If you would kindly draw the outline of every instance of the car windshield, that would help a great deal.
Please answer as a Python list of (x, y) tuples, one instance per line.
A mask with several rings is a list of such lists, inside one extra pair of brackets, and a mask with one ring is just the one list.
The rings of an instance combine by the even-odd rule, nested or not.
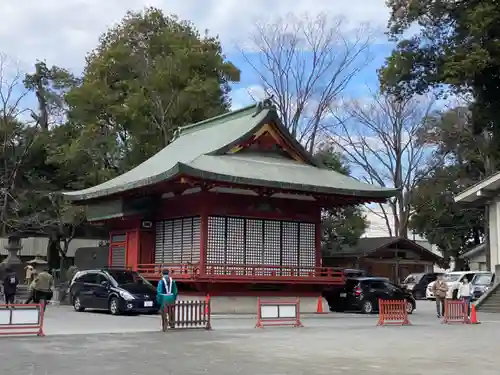
[(476, 275), (473, 280), (472, 283), (476, 285), (490, 285), (490, 284), (492, 280), (492, 275), (487, 274), (484, 274), (480, 275)]
[(111, 270), (113, 271), (108, 271), (108, 273), (114, 282), (116, 286), (128, 284), (151, 284), (147, 280), (142, 277), (139, 273), (131, 271), (121, 271)]
[(410, 274), (403, 282), (404, 284), (408, 284), (413, 283), (415, 284), (419, 282), (423, 275), (421, 274)]
[(389, 288), (395, 290), (399, 291), (402, 289), (399, 286), (390, 282), (386, 282)]
[(445, 282), (453, 282), (458, 281), (463, 274), (445, 274), (443, 279), (444, 279)]

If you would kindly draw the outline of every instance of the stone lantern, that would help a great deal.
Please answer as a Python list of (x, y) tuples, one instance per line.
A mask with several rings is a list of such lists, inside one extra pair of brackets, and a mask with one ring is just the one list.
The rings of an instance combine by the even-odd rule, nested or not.
[(13, 234), (8, 237), (8, 243), (4, 248), (8, 251), (8, 255), (2, 262), (0, 265), (1, 271), (0, 273), (3, 279), (5, 273), (5, 269), (8, 268), (12, 269), (17, 275), (18, 279), (22, 279), (23, 275), (24, 268), (20, 258), (19, 258), (18, 254), (22, 247), (21, 240), (21, 236), (17, 234)]

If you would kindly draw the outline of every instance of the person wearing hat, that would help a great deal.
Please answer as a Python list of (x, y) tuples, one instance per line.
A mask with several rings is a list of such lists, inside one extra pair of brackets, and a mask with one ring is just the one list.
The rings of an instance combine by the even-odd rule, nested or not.
[(178, 295), (178, 291), (175, 280), (174, 280), (169, 276), (169, 272), (166, 268), (163, 272), (162, 278), (159, 281), (157, 287), (157, 300), (158, 304), (162, 310), (166, 307), (170, 307), (168, 310), (168, 318), (170, 327), (173, 328), (174, 326), (174, 310), (172, 305), (174, 305)]

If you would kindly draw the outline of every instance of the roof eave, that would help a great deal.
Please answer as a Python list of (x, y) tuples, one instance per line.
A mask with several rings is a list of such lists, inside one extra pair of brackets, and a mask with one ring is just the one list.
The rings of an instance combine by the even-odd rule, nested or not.
[(499, 172), (473, 185), (454, 197), (454, 201), (457, 203), (473, 203), (479, 200), (490, 197), (488, 190), (498, 190), (500, 186), (500, 172)]
[(257, 179), (251, 179), (243, 177), (234, 176), (211, 172), (192, 167), (187, 164), (183, 164), (180, 172), (195, 177), (203, 179), (220, 181), (221, 182), (259, 186), (274, 188), (278, 188), (286, 190), (292, 190), (325, 194), (351, 196), (361, 198), (368, 200), (373, 199), (377, 200), (382, 199), (388, 199), (393, 197), (399, 193), (399, 190), (395, 189), (390, 189), (370, 191), (349, 190), (311, 185), (287, 183), (283, 183), (276, 181)]
[(169, 180), (179, 175), (182, 163), (177, 163), (175, 166), (168, 170), (155, 176), (132, 182), (123, 185), (115, 186), (110, 188), (98, 190), (94, 192), (86, 193), (81, 193), (83, 190), (72, 192), (63, 192), (62, 194), (64, 198), (73, 203), (82, 203), (89, 200), (108, 197), (110, 196), (146, 186)]

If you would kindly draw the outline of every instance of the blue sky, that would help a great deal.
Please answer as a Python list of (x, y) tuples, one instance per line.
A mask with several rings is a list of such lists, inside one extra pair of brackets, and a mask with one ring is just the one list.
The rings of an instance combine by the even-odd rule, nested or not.
[[(384, 41), (371, 45), (370, 50), (370, 61), (362, 71), (353, 78), (344, 93), (350, 97), (363, 97), (370, 93), (367, 88), (376, 89), (378, 84), (377, 71), (384, 63), (386, 57), (390, 55), (393, 44)], [(242, 71), (240, 83), (234, 84), (232, 86), (233, 105), (237, 107), (247, 105), (252, 103), (252, 99), (247, 93), (247, 88), (260, 84), (258, 76), (249, 64), (244, 59), (239, 52), (227, 53), (227, 59), (231, 61)], [(253, 59), (255, 54), (248, 54), (250, 59)]]
[[(17, 62), (22, 71), (30, 71), (36, 59), (45, 60), (47, 64), (65, 67), (77, 72), (82, 70), (86, 54), (97, 45), (99, 36), (111, 26), (119, 22), (128, 10), (139, 11), (145, 7), (152, 6), (162, 9), (165, 14), (176, 14), (182, 19), (192, 21), (201, 31), (208, 30), (210, 35), (218, 35), (222, 41), (225, 53), (242, 71), (242, 80), (235, 88), (233, 95), (235, 103), (247, 104), (252, 101), (245, 93), (245, 88), (258, 84), (257, 78), (244, 62), (236, 48), (246, 45), (256, 22), (272, 22), (277, 18), (292, 13), (300, 17), (306, 13), (311, 17), (323, 13), (346, 20), (343, 29), (348, 32), (368, 23), (372, 29), (384, 30), (389, 14), (384, 0), (371, 0), (359, 7), (343, 0), (273, 0), (271, 7), (269, 1), (258, 0), (248, 3), (235, 0), (185, 0), (181, 2), (172, 0), (69, 0), (45, 0), (41, 2), (37, 0), (1, 0), (0, 5), (0, 12), (3, 16), (0, 25), (0, 52)], [(349, 91), (361, 94), (367, 83), (371, 84), (375, 83), (375, 70), (379, 67), (390, 50), (383, 44), (372, 46), (375, 60), (369, 67), (352, 82)]]

